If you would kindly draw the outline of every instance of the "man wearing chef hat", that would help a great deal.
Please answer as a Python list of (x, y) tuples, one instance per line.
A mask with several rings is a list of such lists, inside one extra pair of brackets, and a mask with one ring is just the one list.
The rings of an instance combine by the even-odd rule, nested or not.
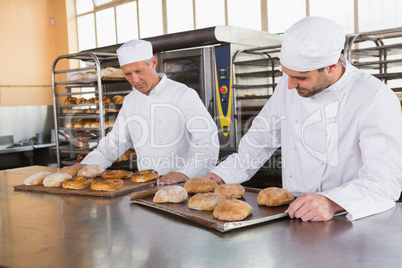
[(112, 130), (105, 138), (101, 140), (97, 148), (90, 153), (82, 160), (81, 164), (96, 164), (103, 168), (107, 168), (128, 149), (133, 146), (137, 156), (137, 165), (139, 170), (154, 169), (163, 177), (158, 178), (157, 183), (161, 185), (179, 182), (194, 177), (203, 177), (216, 163), (218, 157), (219, 145), (216, 125), (200, 99), (196, 91), (182, 84), (167, 78), (165, 74), (156, 73), (157, 59), (153, 55), (153, 50), (150, 42), (143, 40), (131, 40), (122, 45), (117, 51), (118, 60), (122, 70), (128, 82), (133, 86), (134, 90), (125, 97), (123, 104)]
[(381, 81), (349, 64), (341, 53), (344, 46), (345, 35), (341, 26), (330, 20), (319, 17), (308, 17), (299, 21), (284, 33), (280, 58), (283, 74), (272, 96), (255, 119), (250, 129), (240, 142), (238, 153), (232, 155), (205, 176), (220, 183), (241, 183), (251, 178), (261, 166), (247, 164), (247, 159), (268, 159), (278, 147), (282, 149), (282, 186), (297, 196), (287, 211), (291, 218), (300, 218), (305, 221), (325, 221), (331, 219), (335, 214), (345, 212), (348, 220), (354, 220), (391, 209), (400, 196), (402, 185), (402, 128), (401, 105), (395, 94)]

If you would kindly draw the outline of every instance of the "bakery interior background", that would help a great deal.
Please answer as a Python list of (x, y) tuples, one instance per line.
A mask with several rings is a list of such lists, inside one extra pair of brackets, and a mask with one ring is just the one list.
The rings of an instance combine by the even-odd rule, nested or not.
[[(295, 22), (306, 16), (317, 15), (332, 19), (343, 25), (347, 33), (354, 33), (402, 27), (402, 1), (394, 0), (383, 1), (377, 0), (261, 0), (88, 0), (0, 0), (0, 33), (2, 37), (0, 55), (0, 136), (14, 135), (14, 142), (24, 141), (47, 128), (53, 123), (52, 107), (51, 66), (56, 57), (77, 52), (86, 49), (122, 43), (133, 38), (143, 38), (219, 25), (228, 25), (276, 33), (281, 33)], [(43, 138), (49, 140), (51, 135), (46, 132)]]

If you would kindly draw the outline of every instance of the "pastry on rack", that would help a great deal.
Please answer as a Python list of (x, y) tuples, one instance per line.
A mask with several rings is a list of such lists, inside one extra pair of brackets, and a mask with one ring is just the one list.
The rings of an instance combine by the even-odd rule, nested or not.
[(97, 79), (97, 73), (94, 71), (90, 71), (86, 72), (83, 76), (83, 78), (84, 80)]
[(122, 104), (124, 100), (124, 99), (125, 98), (120, 95), (116, 95), (112, 98), (112, 102), (115, 104)]
[(184, 187), (188, 193), (200, 193), (213, 192), (218, 185), (216, 182), (210, 179), (202, 178), (194, 178), (187, 180), (184, 185)]
[(76, 104), (77, 100), (77, 98), (75, 97), (69, 97), (64, 100), (64, 105), (67, 105)]
[(214, 217), (221, 220), (228, 221), (237, 221), (242, 220), (249, 216), (252, 212), (253, 210), (252, 206), (247, 203), (244, 201), (236, 199), (231, 199), (223, 202), (216, 206), (216, 207), (213, 211), (213, 217)]
[(68, 81), (75, 81), (82, 80), (83, 78), (83, 74), (79, 72), (75, 73), (73, 73), (68, 79)]
[(188, 194), (186, 190), (182, 187), (180, 186), (174, 185), (172, 186), (168, 186), (158, 190), (155, 194), (154, 199), (153, 197), (153, 202), (158, 203), (181, 203), (186, 201), (188, 196)]

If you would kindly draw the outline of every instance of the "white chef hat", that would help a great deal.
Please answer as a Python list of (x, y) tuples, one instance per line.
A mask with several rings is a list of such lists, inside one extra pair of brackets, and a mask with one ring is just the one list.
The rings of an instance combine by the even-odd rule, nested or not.
[(153, 50), (152, 45), (150, 42), (143, 40), (132, 40), (125, 43), (117, 49), (117, 53), (118, 59), (120, 66), (121, 66), (135, 62), (137, 62), (151, 59), (153, 56)]
[(344, 47), (345, 35), (343, 28), (338, 24), (331, 20), (320, 17), (311, 16), (303, 19), (291, 26), (283, 35), (280, 59), (282, 65), (291, 70), (301, 72), (315, 70), (335, 64), (339, 59), (341, 52)]

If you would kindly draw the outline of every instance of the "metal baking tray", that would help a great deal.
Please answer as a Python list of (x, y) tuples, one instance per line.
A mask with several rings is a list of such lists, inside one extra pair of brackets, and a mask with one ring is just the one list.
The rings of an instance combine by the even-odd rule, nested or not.
[(188, 207), (188, 201), (192, 194), (190, 194), (186, 202), (177, 204), (169, 203), (154, 203), (153, 200), (154, 195), (157, 190), (164, 187), (160, 187), (155, 186), (154, 189), (136, 192), (130, 194), (130, 200), (134, 203), (144, 205), (152, 208), (170, 213), (193, 221), (207, 227), (215, 229), (221, 232), (224, 232), (248, 226), (270, 221), (289, 216), (285, 212), (288, 207), (288, 205), (273, 207), (262, 206), (257, 204), (257, 197), (260, 189), (245, 187), (246, 193), (244, 197), (239, 200), (245, 201), (253, 207), (253, 213), (241, 221), (231, 222), (218, 220), (212, 216), (212, 211), (202, 211), (190, 209)]

